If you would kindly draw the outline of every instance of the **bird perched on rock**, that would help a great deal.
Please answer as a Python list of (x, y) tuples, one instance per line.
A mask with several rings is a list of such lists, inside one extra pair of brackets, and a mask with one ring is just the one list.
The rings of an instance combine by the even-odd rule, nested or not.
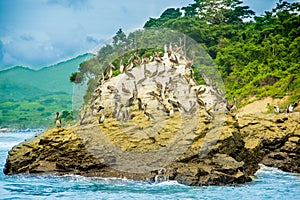
[(298, 103), (292, 103), (288, 105), (287, 108), (287, 113), (289, 113), (293, 112), (296, 107), (297, 107)]
[(233, 98), (233, 102), (235, 103), (231, 104), (229, 103), (227, 99), (226, 104), (226, 109), (230, 112), (232, 112), (236, 110), (237, 109), (236, 104), (236, 99), (234, 95)]
[(148, 117), (148, 120), (152, 119), (153, 120), (154, 120), (154, 116), (146, 111), (147, 105), (146, 103), (144, 106), (144, 115)]
[(56, 112), (56, 126), (57, 128), (61, 128), (62, 125), (61, 120), (60, 118), (59, 120), (59, 112)]
[(276, 113), (280, 113), (280, 110), (279, 106), (275, 105), (274, 108), (274, 112)]

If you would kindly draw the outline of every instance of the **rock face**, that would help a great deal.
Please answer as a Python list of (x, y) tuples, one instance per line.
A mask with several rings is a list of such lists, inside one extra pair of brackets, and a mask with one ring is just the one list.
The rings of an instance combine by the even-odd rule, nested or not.
[(287, 113), (275, 115), (273, 114), (260, 114), (244, 116), (239, 120), (241, 134), (243, 137), (245, 142), (245, 146), (249, 151), (253, 151), (257, 152), (257, 159), (263, 164), (271, 167), (275, 167), (280, 169), (284, 171), (291, 172), (300, 173), (300, 112), (295, 112), (293, 113)]
[(48, 130), (37, 136), (14, 147), (10, 150), (4, 170), (4, 174), (32, 173), (76, 174), (86, 176), (126, 178), (136, 180), (155, 181), (174, 180), (187, 185), (213, 185), (236, 184), (244, 183), (251, 180), (251, 176), (259, 169), (259, 162), (269, 166), (274, 166), (287, 171), (299, 172), (299, 113), (272, 115), (250, 115), (237, 117), (231, 113), (225, 114), (225, 105), (219, 89), (214, 85), (197, 86), (193, 78), (190, 66), (185, 60), (175, 56), (176, 64), (170, 62), (167, 54), (158, 62), (152, 62), (144, 66), (137, 66), (130, 71), (104, 81), (100, 79), (92, 99), (82, 110), (80, 120), (76, 126), (67, 129), (59, 128)]

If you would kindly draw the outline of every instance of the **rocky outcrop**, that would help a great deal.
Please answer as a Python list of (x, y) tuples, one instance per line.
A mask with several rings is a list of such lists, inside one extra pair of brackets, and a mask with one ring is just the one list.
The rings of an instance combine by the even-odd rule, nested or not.
[(292, 172), (299, 173), (300, 171), (300, 112), (295, 112), (293, 113), (271, 114), (261, 114), (249, 115), (240, 117), (239, 122), (242, 137), (245, 142), (245, 147), (250, 151), (257, 152), (257, 159), (263, 164), (271, 167), (275, 167), (288, 172)]
[(135, 67), (129, 72), (124, 69), (124, 73), (112, 78), (108, 71), (108, 80), (100, 79), (94, 94), (89, 103), (83, 107), (78, 124), (73, 127), (66, 129), (59, 128), (48, 130), (41, 134), (12, 148), (9, 153), (4, 171), (5, 174), (36, 173), (76, 174), (86, 176), (126, 178), (136, 180), (155, 181), (174, 180), (187, 185), (213, 185), (236, 184), (244, 183), (251, 180), (251, 176), (259, 169), (259, 162), (269, 166), (274, 166), (287, 171), (299, 172), (299, 112), (274, 115), (261, 114), (240, 116), (230, 113), (225, 114), (225, 105), (222, 93), (216, 84), (196, 85), (189, 62), (178, 55), (172, 62), (167, 52), (164, 57), (158, 58), (158, 61)]

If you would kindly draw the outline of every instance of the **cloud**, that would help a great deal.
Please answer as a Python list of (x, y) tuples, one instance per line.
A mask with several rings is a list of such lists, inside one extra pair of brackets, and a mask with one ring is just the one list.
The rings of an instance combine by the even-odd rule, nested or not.
[(58, 62), (67, 58), (91, 51), (97, 46), (110, 39), (120, 27), (126, 32), (141, 28), (149, 17), (158, 17), (165, 8), (169, 6), (179, 7), (180, 5), (187, 5), (194, 0), (181, 0), (180, 3), (169, 0), (160, 1), (160, 0), (147, 1), (133, 0), (128, 1), (120, 0), (109, 1), (99, 0), (51, 0), (29, 1), (18, 0), (0, 1), (0, 39), (2, 42), (0, 65), (1, 68), (7, 65), (27, 65), (36, 68)]
[(48, 0), (46, 3), (49, 5), (58, 5), (69, 8), (76, 9), (81, 9), (89, 7), (89, 1), (87, 0)]

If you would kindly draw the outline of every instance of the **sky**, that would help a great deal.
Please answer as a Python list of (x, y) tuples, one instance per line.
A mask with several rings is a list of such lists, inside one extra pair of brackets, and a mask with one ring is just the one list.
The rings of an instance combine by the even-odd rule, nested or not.
[[(69, 58), (91, 51), (96, 47), (106, 42), (121, 28), (127, 33), (137, 29), (142, 28), (146, 21), (151, 17), (159, 17), (164, 10), (169, 7), (174, 7), (178, 8), (193, 3), (193, 0), (93, 0), (0, 0), (0, 69), (15, 65), (21, 65), (33, 68), (39, 68), (60, 62)], [(261, 15), (266, 10), (271, 10), (276, 4), (277, 0), (244, 0), (244, 4), (249, 6), (257, 15)], [(288, 2), (295, 2), (295, 0), (291, 0)]]

